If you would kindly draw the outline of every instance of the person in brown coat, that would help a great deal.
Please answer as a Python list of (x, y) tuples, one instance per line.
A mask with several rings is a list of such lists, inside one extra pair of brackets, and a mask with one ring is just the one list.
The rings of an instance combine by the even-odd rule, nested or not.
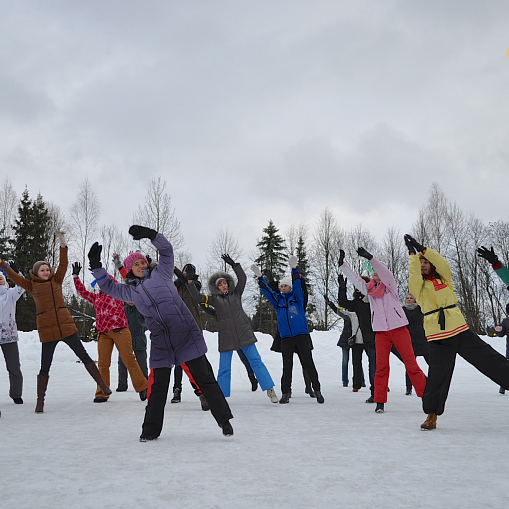
[(15, 284), (23, 288), (32, 295), (36, 305), (37, 321), (37, 328), (42, 345), (41, 358), (41, 367), (37, 380), (37, 401), (35, 413), (43, 413), (45, 395), (49, 378), (49, 373), (55, 349), (59, 341), (64, 341), (75, 353), (106, 396), (110, 395), (112, 391), (106, 384), (101, 376), (95, 363), (90, 357), (81, 343), (75, 323), (63, 299), (62, 286), (68, 263), (67, 248), (64, 232), (57, 231), (60, 242), (60, 261), (56, 273), (47, 261), (37, 261), (29, 272), (32, 280), (28, 280), (10, 268), (8, 262), (0, 259), (0, 267)]

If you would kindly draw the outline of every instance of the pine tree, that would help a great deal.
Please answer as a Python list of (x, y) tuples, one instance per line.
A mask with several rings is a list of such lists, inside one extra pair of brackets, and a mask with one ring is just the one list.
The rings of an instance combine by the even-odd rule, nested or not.
[[(37, 260), (46, 260), (48, 248), (48, 210), (40, 194), (35, 201), (31, 200), (27, 189), (25, 188), (18, 206), (18, 215), (13, 228), (15, 234), (14, 241), (14, 257), (20, 271), (26, 278), (30, 279), (29, 271)], [(18, 329), (24, 331), (31, 331), (36, 329), (36, 313), (35, 304), (31, 296), (25, 292), (18, 302), (16, 316)]]
[[(278, 234), (278, 230), (275, 226), (271, 219), (268, 226), (262, 230), (264, 234), (261, 239), (257, 244), (258, 249), (260, 254), (254, 262), (259, 266), (261, 270), (267, 269), (271, 271), (275, 279), (280, 279), (284, 274), (285, 268), (287, 264), (284, 239)], [(257, 298), (256, 309), (253, 319), (253, 327), (258, 331), (275, 335), (277, 328), (277, 319), (275, 311), (271, 305), (260, 292)]]

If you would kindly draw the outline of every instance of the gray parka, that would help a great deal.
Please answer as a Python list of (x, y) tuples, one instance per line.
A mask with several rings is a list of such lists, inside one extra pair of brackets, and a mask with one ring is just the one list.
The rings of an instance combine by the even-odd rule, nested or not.
[[(199, 293), (194, 284), (187, 284), (187, 287), (192, 297), (200, 303), (206, 303), (214, 308), (217, 315), (218, 337), (218, 348), (219, 352), (226, 352), (234, 350), (238, 350), (256, 342), (256, 338), (252, 329), (250, 321), (243, 309), (241, 299), (246, 283), (246, 275), (240, 264), (236, 264), (234, 270), (238, 280), (237, 286), (234, 280), (230, 274), (220, 271), (215, 273), (210, 277), (208, 282), (209, 296)], [(218, 278), (224, 278), (228, 284), (228, 293), (222, 294), (214, 284)]]

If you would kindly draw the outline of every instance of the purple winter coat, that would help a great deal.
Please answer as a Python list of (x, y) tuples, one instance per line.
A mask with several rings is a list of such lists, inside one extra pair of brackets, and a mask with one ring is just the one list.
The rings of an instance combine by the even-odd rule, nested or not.
[(131, 278), (126, 285), (115, 283), (107, 274), (105, 268), (95, 269), (93, 273), (102, 291), (119, 300), (126, 302), (132, 302), (145, 318), (146, 325), (150, 332), (151, 345), (150, 356), (150, 368), (156, 368), (171, 367), (202, 356), (208, 351), (203, 335), (191, 313), (180, 297), (173, 281), (174, 260), (173, 249), (170, 243), (162, 234), (158, 233), (152, 243), (159, 251), (159, 264), (151, 270), (147, 269), (141, 279)]

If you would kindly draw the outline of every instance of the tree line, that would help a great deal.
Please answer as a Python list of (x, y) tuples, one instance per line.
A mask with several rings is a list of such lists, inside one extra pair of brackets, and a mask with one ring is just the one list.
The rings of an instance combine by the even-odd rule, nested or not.
[[(299, 261), (299, 268), (307, 285), (309, 296), (307, 312), (311, 329), (328, 330), (338, 325), (338, 317), (325, 305), (324, 294), (335, 301), (338, 291), (338, 266), (339, 250), (344, 249), (348, 263), (360, 274), (366, 271), (364, 260), (355, 251), (361, 245), (388, 266), (395, 277), (402, 299), (407, 291), (408, 273), (408, 254), (403, 241), (403, 233), (410, 233), (422, 243), (440, 252), (449, 261), (460, 306), (471, 328), (478, 334), (492, 334), (494, 324), (500, 323), (509, 294), (488, 263), (477, 257), (476, 250), (480, 245), (493, 246), (502, 261), (509, 263), (509, 222), (502, 220), (485, 224), (471, 213), (462, 211), (446, 197), (438, 184), (433, 183), (429, 190), (427, 202), (420, 210), (410, 232), (403, 232), (391, 225), (380, 242), (361, 224), (349, 227), (340, 223), (330, 208), (324, 207), (315, 225), (295, 224), (282, 233), (271, 219), (249, 251), (244, 251), (233, 233), (226, 228), (217, 231), (207, 252), (206, 267), (197, 267), (206, 291), (208, 276), (215, 270), (229, 271), (220, 255), (227, 252), (247, 270), (253, 260), (262, 270), (268, 269), (277, 280), (289, 274), (288, 255), (295, 254)], [(100, 209), (98, 200), (88, 180), (84, 179), (69, 210), (64, 212), (57, 205), (45, 201), (39, 193), (33, 200), (27, 188), (18, 196), (8, 178), (4, 178), (0, 191), (0, 256), (5, 259), (15, 259), (22, 273), (27, 277), (34, 261), (47, 259), (55, 268), (59, 258), (59, 244), (54, 231), (61, 229), (67, 232), (69, 244), (69, 260), (80, 260), (84, 268), (88, 267), (87, 252), (92, 242), (99, 238), (103, 245), (103, 265), (116, 279), (121, 280), (111, 260), (114, 252), (125, 255), (132, 250), (142, 251), (157, 261), (158, 255), (152, 244), (144, 240), (136, 242), (114, 224), (99, 226)], [(164, 234), (174, 246), (176, 267), (192, 261), (192, 255), (184, 249), (185, 244), (178, 219), (164, 180), (158, 177), (150, 181), (145, 197), (133, 214), (132, 223), (146, 225)], [(276, 325), (274, 310), (259, 292), (255, 278), (250, 276), (244, 303), (255, 330), (274, 334)], [(69, 275), (64, 286), (66, 301), (78, 326), (82, 338), (88, 337), (95, 315), (93, 306), (77, 297)], [(31, 297), (25, 294), (19, 302), (17, 310), (18, 329), (28, 331), (35, 330), (35, 306)], [(202, 320), (207, 330), (216, 330), (214, 319), (205, 313)], [(85, 283), (91, 282), (92, 276), (85, 270), (81, 273)]]

